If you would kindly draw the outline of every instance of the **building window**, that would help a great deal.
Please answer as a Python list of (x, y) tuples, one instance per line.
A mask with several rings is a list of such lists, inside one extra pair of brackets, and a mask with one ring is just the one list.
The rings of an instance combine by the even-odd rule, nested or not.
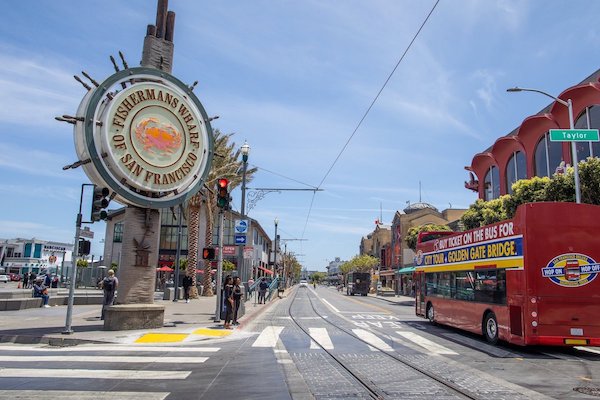
[(518, 151), (513, 153), (507, 164), (506, 169), (507, 192), (512, 195), (512, 184), (519, 180), (527, 178), (526, 167), (526, 161), (523, 152)]
[(500, 186), (499, 171), (496, 166), (491, 166), (488, 172), (485, 177), (484, 184), (484, 200), (488, 201), (500, 197)]
[[(575, 123), (575, 129), (600, 129), (600, 105), (595, 105), (590, 107), (586, 107), (582, 114), (578, 118)], [(600, 142), (576, 142), (577, 156), (579, 161), (583, 160), (591, 156), (596, 157), (600, 157)]]
[(121, 222), (114, 225), (113, 240), (114, 243), (121, 243), (123, 238), (123, 223)]
[(535, 175), (541, 177), (547, 176), (549, 177), (553, 175), (556, 169), (560, 164), (562, 160), (562, 142), (553, 142), (549, 140), (549, 134), (545, 133), (536, 146), (535, 155)]

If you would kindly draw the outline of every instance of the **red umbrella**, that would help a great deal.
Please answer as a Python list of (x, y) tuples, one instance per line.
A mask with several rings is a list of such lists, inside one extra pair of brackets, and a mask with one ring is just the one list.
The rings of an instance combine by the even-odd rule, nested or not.
[(157, 268), (157, 271), (166, 272), (173, 272), (173, 269), (167, 266), (162, 266), (164, 267)]

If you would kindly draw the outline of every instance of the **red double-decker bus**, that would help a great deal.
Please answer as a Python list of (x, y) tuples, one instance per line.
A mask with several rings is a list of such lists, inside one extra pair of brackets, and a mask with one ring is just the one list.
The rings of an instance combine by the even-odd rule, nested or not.
[(519, 345), (555, 345), (560, 346), (581, 345), (600, 346), (600, 235), (600, 206), (584, 204), (539, 202), (520, 205), (513, 219), (463, 232), (424, 232), (418, 238), (415, 275), (416, 303), (416, 314), (427, 318), (431, 321), (481, 334), (492, 344), (500, 340)]

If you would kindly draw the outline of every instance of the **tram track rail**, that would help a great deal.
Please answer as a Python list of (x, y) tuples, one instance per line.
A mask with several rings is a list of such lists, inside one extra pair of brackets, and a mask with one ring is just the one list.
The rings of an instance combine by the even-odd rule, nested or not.
[[(324, 317), (316, 309), (312, 297), (309, 293), (307, 297), (314, 313), (323, 321), (356, 340), (374, 348), (384, 355), (402, 364), (412, 370), (434, 381), (450, 392), (463, 399), (481, 400), (484, 398), (477, 394), (460, 387), (454, 383), (425, 369), (411, 361), (403, 359), (392, 353), (362, 339), (347, 329)], [(316, 338), (311, 335), (308, 329), (303, 326), (294, 316), (292, 312), (292, 308), (298, 295), (299, 287), (295, 292), (288, 307), (287, 312), (294, 324), (305, 334), (339, 366), (349, 374), (366, 392), (371, 398), (381, 400), (391, 397), (385, 391), (381, 389), (367, 377), (347, 365), (337, 356), (331, 351), (323, 347)]]

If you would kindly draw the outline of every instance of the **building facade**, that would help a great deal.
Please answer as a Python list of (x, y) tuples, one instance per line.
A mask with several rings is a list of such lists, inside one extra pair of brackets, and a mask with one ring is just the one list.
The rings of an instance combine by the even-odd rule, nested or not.
[(369, 255), (379, 259), (379, 264), (376, 268), (372, 281), (373, 285), (377, 286), (379, 281), (385, 287), (392, 287), (393, 283), (394, 272), (391, 268), (388, 255), (391, 242), (391, 226), (383, 224), (378, 221), (377, 220), (375, 229), (369, 234), (361, 239), (360, 248), (360, 255)]
[(333, 285), (336, 285), (342, 282), (342, 274), (340, 270), (341, 265), (347, 261), (342, 261), (339, 257), (335, 257), (335, 259), (329, 263), (326, 267), (327, 273), (327, 282)]
[[(552, 142), (549, 138), (549, 129), (566, 129), (570, 127), (568, 107), (555, 101), (536, 114), (528, 117), (514, 130), (505, 136), (499, 137), (491, 147), (473, 157), (471, 165), (464, 168), (470, 172), (470, 180), (465, 183), (465, 187), (478, 193), (479, 198), (485, 200), (495, 199), (502, 195), (511, 193), (513, 183), (520, 179), (553, 175), (562, 162), (573, 165), (569, 142)], [(579, 84), (566, 89), (557, 97), (565, 101), (571, 99), (573, 106), (574, 123), (576, 129), (600, 129), (600, 69)], [(600, 157), (600, 142), (576, 142), (577, 159), (581, 161), (591, 156)]]
[[(225, 214), (223, 229), (223, 240), (224, 260), (228, 260), (237, 266), (245, 263), (250, 268), (254, 277), (274, 274), (269, 258), (272, 248), (272, 241), (257, 220), (245, 217), (250, 222), (246, 240), (245, 251), (242, 251), (242, 260), (238, 260), (240, 254), (235, 242), (235, 220), (241, 219), (241, 214), (228, 210)], [(155, 263), (157, 268), (165, 267), (174, 268), (177, 251), (177, 239), (179, 227), (178, 215), (170, 209), (162, 209), (161, 214), (161, 228), (158, 258)], [(124, 208), (110, 212), (107, 220), (105, 238), (104, 258), (107, 265), (120, 265), (120, 259), (123, 237), (123, 228)], [(181, 221), (182, 227), (180, 242), (180, 259), (186, 259), (188, 255), (188, 236), (187, 221), (184, 216)], [(199, 252), (206, 246), (206, 214), (203, 207), (200, 214), (199, 237)], [(219, 215), (216, 213), (213, 228), (213, 247), (218, 247)], [(198, 269), (203, 269), (203, 261), (200, 253), (197, 258), (199, 262)]]
[(441, 212), (431, 204), (421, 202), (408, 205), (402, 212), (397, 211), (394, 216), (391, 227), (392, 236), (391, 240), (390, 249), (391, 268), (395, 275), (392, 287), (397, 294), (413, 296), (412, 281), (412, 273), (414, 270), (414, 262), (415, 252), (408, 245), (405, 239), (408, 230), (412, 227), (428, 224), (447, 225), (453, 230), (460, 230), (460, 219), (466, 210), (464, 209), (446, 209)]
[(73, 245), (74, 244), (42, 240), (34, 238), (30, 239), (17, 238), (13, 239), (0, 239), (0, 262), (6, 273), (23, 274), (28, 272), (32, 272), (37, 274), (48, 271), (53, 275), (63, 275), (63, 269), (70, 267), (72, 259)]

